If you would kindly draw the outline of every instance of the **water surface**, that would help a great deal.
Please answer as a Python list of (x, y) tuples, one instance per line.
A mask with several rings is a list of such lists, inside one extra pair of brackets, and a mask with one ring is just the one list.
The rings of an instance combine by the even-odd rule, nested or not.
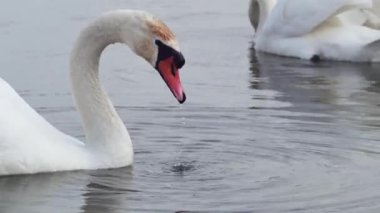
[(256, 53), (252, 48), (252, 30), (247, 17), (247, 1), (212, 0), (208, 1), (139, 0), (109, 1), (104, 0), (60, 1), (37, 0), (29, 3), (17, 0), (0, 7), (0, 51), (1, 77), (9, 81), (23, 97), (46, 118), (61, 130), (82, 139), (84, 138), (78, 116), (72, 102), (68, 86), (68, 59), (71, 48), (80, 29), (104, 11), (119, 8), (130, 8), (147, 10), (161, 17), (176, 33), (187, 62), (181, 74), (188, 98), (187, 103), (180, 108), (155, 71), (144, 61), (138, 58), (122, 45), (116, 45), (107, 49), (101, 61), (102, 79), (130, 133), (135, 147), (135, 162), (133, 167), (110, 170), (69, 172), (0, 178), (0, 213), (30, 212), (173, 212), (177, 211), (230, 212), (380, 212), (380, 95), (380, 65), (340, 63), (314, 63)]

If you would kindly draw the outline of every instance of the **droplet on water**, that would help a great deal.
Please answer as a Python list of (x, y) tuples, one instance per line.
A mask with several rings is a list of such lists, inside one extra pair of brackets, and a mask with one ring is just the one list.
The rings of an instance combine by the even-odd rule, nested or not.
[(178, 162), (180, 163), (176, 163), (172, 166), (171, 171), (177, 173), (182, 173), (190, 171), (193, 171), (195, 169), (194, 162)]

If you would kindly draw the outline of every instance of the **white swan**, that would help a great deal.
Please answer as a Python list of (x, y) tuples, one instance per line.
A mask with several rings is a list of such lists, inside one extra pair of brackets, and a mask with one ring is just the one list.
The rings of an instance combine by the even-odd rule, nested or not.
[(143, 11), (119, 10), (107, 13), (85, 28), (81, 33), (71, 55), (71, 70), (70, 74), (72, 91), (82, 122), (86, 138), (85, 143), (63, 133), (51, 125), (24, 101), (9, 84), (0, 78), (0, 175), (21, 174), (74, 170), (113, 168), (128, 166), (133, 162), (133, 147), (127, 130), (112, 104), (106, 93), (99, 82), (98, 69), (99, 59), (102, 52), (109, 44), (118, 42), (127, 44), (135, 53), (148, 61), (152, 66), (156, 68), (174, 95), (181, 104), (186, 98), (181, 85), (178, 69), (184, 65), (184, 60), (174, 35), (162, 21)]
[(249, 10), (249, 16), (252, 24), (256, 30), (254, 41), (256, 50), (274, 54), (305, 59), (318, 60), (322, 59), (333, 60), (359, 62), (375, 62), (380, 61), (380, 33), (379, 2), (377, 0), (373, 6), (373, 0), (251, 0)]

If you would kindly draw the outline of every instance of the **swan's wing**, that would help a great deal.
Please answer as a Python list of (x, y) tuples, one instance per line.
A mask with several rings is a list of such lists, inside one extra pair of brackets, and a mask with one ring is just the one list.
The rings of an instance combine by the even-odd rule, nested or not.
[(380, 29), (380, 0), (372, 0), (372, 4), (373, 3), (371, 8), (365, 8), (353, 9), (339, 14), (338, 17), (342, 22), (350, 24), (365, 26), (374, 29)]
[(365, 24), (364, 25), (374, 29), (380, 29), (380, 0), (373, 0), (373, 7), (367, 10), (362, 11), (366, 14), (367, 19)]
[(43, 147), (47, 148), (49, 144), (53, 144), (57, 141), (72, 141), (70, 137), (56, 129), (23, 100), (11, 86), (7, 82), (0, 78), (0, 153), (0, 161), (5, 154), (16, 151), (39, 149)]
[(290, 37), (295, 36), (299, 36), (307, 34), (330, 18), (348, 10), (363, 8), (372, 8), (372, 0), (279, 0), (273, 11), (270, 15), (264, 28), (282, 36)]
[(351, 10), (342, 13), (337, 16), (343, 23), (353, 24), (354, 25), (365, 26), (368, 24), (371, 19), (372, 16), (370, 11), (366, 10)]
[(375, 15), (380, 16), (380, 0), (371, 0), (373, 1), (373, 5), (371, 9), (370, 9)]
[(8, 174), (27, 173), (31, 173), (39, 171), (55, 171), (55, 169), (65, 170), (70, 169), (77, 169), (77, 165), (82, 162), (86, 163), (84, 159), (81, 159), (77, 156), (84, 156), (82, 152), (83, 143), (63, 133), (54, 127), (41, 116), (20, 97), (17, 93), (7, 82), (0, 78), (0, 175)]

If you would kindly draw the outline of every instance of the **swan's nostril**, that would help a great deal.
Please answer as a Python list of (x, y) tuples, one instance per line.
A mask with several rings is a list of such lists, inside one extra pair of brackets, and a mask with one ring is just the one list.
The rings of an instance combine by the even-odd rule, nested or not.
[(176, 68), (174, 62), (171, 66), (171, 71), (173, 76), (175, 77), (175, 76), (178, 71)]

